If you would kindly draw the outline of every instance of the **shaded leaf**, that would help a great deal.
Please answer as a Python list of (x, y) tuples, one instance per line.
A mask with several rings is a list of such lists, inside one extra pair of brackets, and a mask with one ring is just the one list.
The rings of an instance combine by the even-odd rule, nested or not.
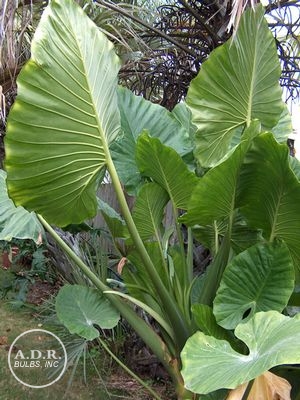
[(286, 145), (281, 145), (276, 142), (272, 134), (265, 133), (256, 138), (253, 143), (253, 147), (248, 151), (245, 162), (242, 168), (240, 182), (240, 192), (238, 204), (241, 208), (241, 212), (246, 218), (249, 226), (257, 229), (262, 229), (264, 237), (272, 241), (276, 238), (284, 240), (290, 251), (296, 264), (300, 264), (300, 215), (299, 211), (300, 197), (300, 183), (290, 167), (288, 149)]
[(289, 252), (287, 248), (284, 244), (274, 244), (262, 243), (253, 246), (235, 257), (231, 261), (226, 268), (222, 278), (221, 283), (214, 301), (214, 314), (219, 324), (227, 329), (232, 329), (245, 319), (244, 315), (246, 314), (249, 319), (255, 312), (262, 311), (275, 310), (281, 312), (287, 304), (294, 288), (294, 282), (295, 276), (293, 263)]
[(125, 222), (119, 214), (108, 204), (102, 200), (103, 199), (98, 198), (98, 207), (111, 233), (114, 238), (124, 238), (124, 239), (129, 237), (129, 233), (126, 225)]
[(155, 237), (157, 241), (160, 241), (163, 216), (165, 207), (169, 199), (167, 192), (160, 186), (155, 183), (149, 183), (144, 185), (139, 192), (133, 209), (133, 218), (140, 235), (143, 240), (146, 240)]
[(218, 339), (224, 339), (230, 342), (230, 335), (228, 331), (223, 328), (219, 325), (217, 323), (215, 316), (214, 316), (212, 308), (206, 305), (202, 304), (194, 304), (192, 307), (192, 312), (195, 322), (197, 326), (203, 333), (207, 335), (212, 336)]
[(256, 135), (260, 132), (260, 123), (257, 121), (253, 121), (250, 127), (245, 130), (241, 143), (227, 159), (206, 173), (199, 181), (195, 189), (193, 190), (191, 198), (188, 204), (188, 212), (181, 218), (184, 223), (191, 226), (196, 225), (206, 225), (211, 224), (215, 221), (225, 217), (227, 218), (231, 216), (235, 208), (235, 203), (237, 188), (241, 165), (251, 142)]
[(285, 104), (281, 115), (277, 124), (272, 128), (272, 132), (279, 143), (286, 143), (289, 135), (291, 134), (293, 130), (291, 116), (288, 109), (287, 105)]
[(140, 136), (138, 140), (136, 158), (138, 166), (142, 174), (151, 178), (166, 190), (174, 206), (178, 208), (186, 209), (191, 193), (198, 180), (194, 174), (187, 167), (179, 155), (175, 150), (162, 144), (159, 139), (151, 137), (145, 133)]
[[(112, 156), (118, 172), (119, 177), (129, 192), (136, 193), (136, 190), (141, 183), (141, 176), (135, 161), (136, 143), (139, 136), (143, 131), (147, 131), (150, 136), (159, 138), (162, 143), (174, 149), (182, 156), (186, 155), (191, 152), (192, 148), (191, 142), (189, 136), (189, 125), (185, 126), (183, 122), (177, 118), (177, 111), (175, 115), (160, 105), (152, 103), (141, 96), (137, 96), (128, 89), (120, 87), (118, 91), (118, 100), (121, 117), (121, 124), (123, 136), (111, 146)], [(186, 111), (186, 120), (189, 112)], [(185, 111), (181, 110), (182, 115)]]

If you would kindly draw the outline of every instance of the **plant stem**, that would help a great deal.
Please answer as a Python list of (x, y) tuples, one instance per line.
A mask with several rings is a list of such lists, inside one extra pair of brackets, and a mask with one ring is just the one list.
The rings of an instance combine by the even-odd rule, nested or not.
[(249, 381), (249, 382), (242, 398), (242, 400), (247, 400), (252, 388), (254, 381), (255, 380), (253, 380)]
[[(177, 378), (178, 372), (174, 370), (173, 366), (171, 364), (172, 357), (162, 340), (144, 320), (138, 316), (130, 306), (113, 294), (104, 294), (133, 328), (141, 338), (149, 347), (158, 358), (170, 375), (176, 384), (178, 377)], [(111, 289), (101, 281), (78, 256), (74, 252), (60, 237), (41, 215), (37, 215), (42, 224), (62, 249), (70, 258), (91, 281), (101, 292), (109, 290)]]
[(230, 252), (230, 241), (229, 236), (227, 231), (224, 237), (218, 252), (215, 257), (212, 263), (207, 270), (205, 279), (205, 283), (199, 299), (199, 303), (208, 305), (212, 306), (214, 299), (222, 277), (222, 275), (227, 264)]
[(141, 385), (152, 395), (154, 399), (158, 400), (162, 400), (160, 396), (145, 382), (140, 378), (130, 369), (112, 352), (103, 340), (99, 337), (97, 339), (101, 345), (114, 361), (120, 366), (132, 377)]
[(177, 335), (177, 342), (178, 350), (181, 350), (191, 333), (189, 330), (188, 325), (180, 311), (176, 303), (162, 282), (160, 277), (147, 251), (136, 227), (126, 201), (126, 199), (113, 162), (108, 149), (105, 149), (106, 151), (107, 166), (119, 203), (124, 218), (136, 249), (139, 253), (142, 261), (156, 290), (162, 305), (166, 311), (166, 314), (169, 318)]

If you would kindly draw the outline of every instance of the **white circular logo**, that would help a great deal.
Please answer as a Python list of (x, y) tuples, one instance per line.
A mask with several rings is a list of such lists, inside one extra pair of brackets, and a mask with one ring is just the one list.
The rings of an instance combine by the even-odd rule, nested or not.
[(10, 347), (8, 355), (8, 364), (11, 372), (15, 378), (23, 385), (33, 388), (43, 388), (51, 385), (58, 381), (63, 375), (67, 366), (67, 353), (64, 345), (60, 339), (53, 333), (42, 329), (31, 329), (20, 334), (13, 342)]

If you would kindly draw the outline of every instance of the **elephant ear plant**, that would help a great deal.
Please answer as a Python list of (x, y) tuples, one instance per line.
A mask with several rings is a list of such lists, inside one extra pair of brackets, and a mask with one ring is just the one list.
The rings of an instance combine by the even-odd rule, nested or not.
[[(300, 315), (290, 316), (288, 310), (300, 311), (296, 287), (299, 282), (300, 238), (300, 202), (299, 163), (289, 160), (288, 149), (283, 143), (290, 130), (290, 122), (278, 83), (280, 68), (273, 38), (267, 27), (262, 6), (246, 11), (234, 38), (213, 52), (190, 87), (186, 102), (169, 112), (117, 86), (117, 78), (120, 65), (113, 46), (72, 0), (52, 0), (43, 15), (32, 44), (32, 57), (19, 74), (17, 99), (9, 115), (5, 143), (8, 194), (16, 205), (36, 212), (42, 224), (91, 281), (95, 288), (85, 288), (85, 295), (80, 287), (64, 286), (57, 297), (57, 314), (69, 330), (89, 339), (97, 337), (98, 331), (92, 326), (113, 327), (121, 314), (156, 355), (173, 380), (178, 399), (223, 399), (236, 393), (227, 391), (243, 385), (246, 399), (265, 372), (279, 365), (300, 363)], [(79, 223), (96, 215), (100, 209), (116, 241), (122, 238), (126, 244), (126, 262), (122, 273), (125, 291), (113, 290), (87, 267), (57, 235), (51, 225), (64, 226)], [(193, 276), (193, 245), (195, 238), (211, 249), (212, 261), (203, 275)], [(109, 175), (119, 201), (121, 216), (95, 195), (105, 170)], [(155, 319), (155, 330), (136, 314), (131, 303), (142, 308)], [(128, 208), (123, 188), (137, 195), (132, 212)], [(163, 224), (167, 204), (175, 223), (170, 227)], [(192, 170), (195, 162), (197, 171), (207, 171), (200, 177)]]

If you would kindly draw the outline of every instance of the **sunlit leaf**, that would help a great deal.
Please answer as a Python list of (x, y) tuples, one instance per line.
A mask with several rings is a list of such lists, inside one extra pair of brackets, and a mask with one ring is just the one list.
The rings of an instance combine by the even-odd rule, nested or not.
[(243, 15), (235, 37), (213, 51), (206, 62), (202, 66), (198, 75), (192, 82), (188, 92), (187, 103), (193, 113), (193, 121), (198, 129), (195, 140), (196, 148), (195, 155), (202, 166), (214, 166), (228, 152), (237, 129), (245, 124), (249, 124), (252, 119), (256, 118), (260, 120), (264, 128), (269, 129), (276, 125), (283, 110), (284, 105), (281, 99), (282, 94), (278, 81), (281, 71), (274, 38), (268, 27), (267, 22), (264, 17), (264, 8), (260, 5), (253, 10), (248, 8)]
[(285, 364), (298, 364), (300, 360), (300, 347), (294, 344), (300, 342), (300, 313), (291, 319), (275, 311), (256, 313), (248, 322), (239, 324), (235, 330), (235, 335), (246, 344), (249, 350), (249, 355), (241, 354), (233, 350), (228, 342), (198, 332), (188, 339), (181, 354), (183, 366), (182, 373), (186, 388), (196, 393), (205, 394), (223, 388), (233, 389), (240, 385), (253, 379), (275, 366)]
[(52, 0), (44, 12), (32, 43), (31, 59), (22, 70), (18, 78), (18, 96), (9, 115), (5, 141), (6, 151), (5, 165), (8, 175), (8, 184), (9, 194), (17, 205), (21, 205), (30, 210), (34, 210), (50, 222), (62, 226), (80, 222), (95, 215), (97, 210), (96, 189), (100, 173), (106, 165), (109, 145), (116, 137), (121, 127), (116, 94), (119, 62), (112, 45), (78, 5), (73, 0)]
[(2, 170), (0, 170), (0, 240), (10, 241), (14, 238), (19, 239), (31, 239), (36, 242), (40, 242), (40, 235), (44, 230), (35, 213), (26, 211), (23, 207), (16, 207), (12, 201), (8, 196), (6, 185), (6, 173)]

